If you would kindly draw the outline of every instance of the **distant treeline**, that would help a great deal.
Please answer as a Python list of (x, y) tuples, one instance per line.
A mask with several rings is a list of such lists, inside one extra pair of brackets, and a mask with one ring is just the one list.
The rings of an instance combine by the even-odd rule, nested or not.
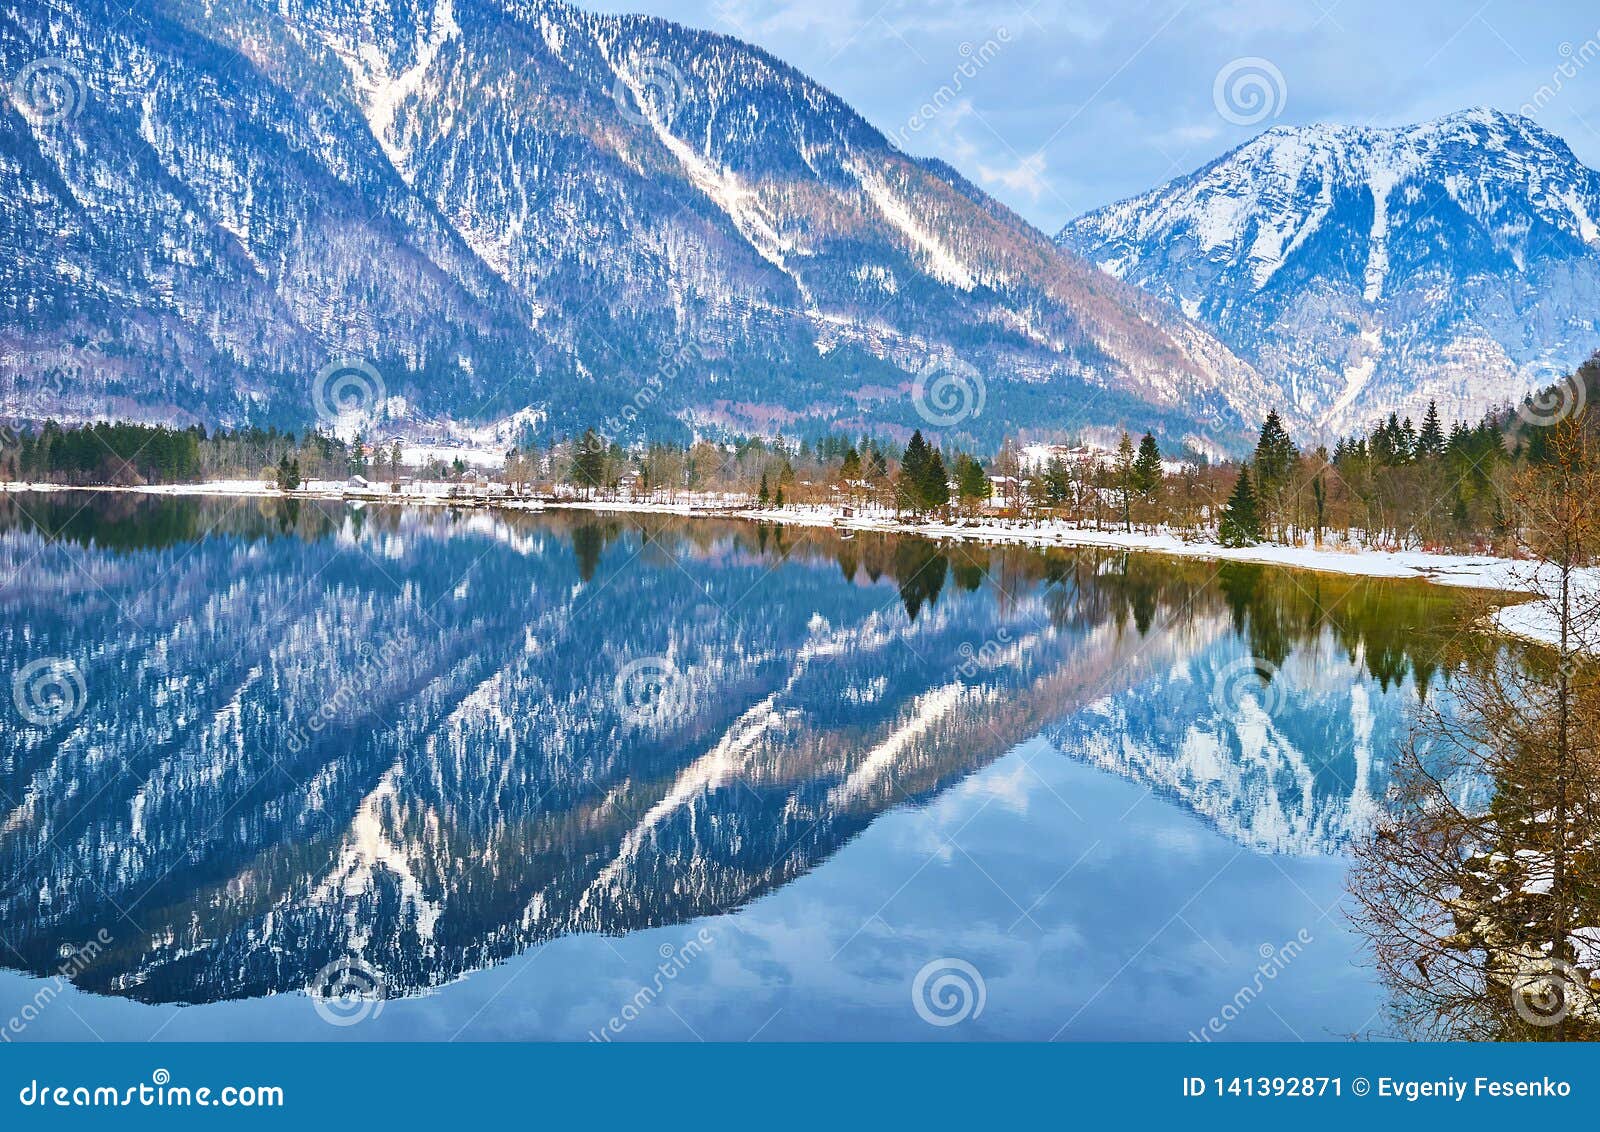
[[(622, 444), (591, 429), (578, 436), (524, 444), (506, 453), (503, 477), (519, 495), (674, 501), (719, 494), (740, 505), (770, 508), (807, 504), (885, 508), (913, 516), (999, 515), (1019, 519), (1058, 519), (1101, 528), (1168, 530), (1232, 544), (1322, 542), (1330, 533), (1375, 545), (1487, 550), (1506, 545), (1521, 518), (1506, 503), (1506, 477), (1554, 459), (1549, 439), (1556, 422), (1573, 419), (1592, 429), (1600, 417), (1588, 407), (1600, 394), (1600, 358), (1522, 406), (1447, 427), (1432, 404), (1420, 424), (1391, 416), (1367, 434), (1302, 452), (1275, 411), (1268, 415), (1250, 459), (1216, 464), (1194, 461), (1166, 465), (1155, 438), (1123, 436), (1117, 451), (1096, 457), (1080, 452), (1029, 461), (1015, 437), (989, 456), (946, 447), (916, 431), (905, 446), (874, 436), (829, 435), (797, 441), (747, 437), (725, 442)], [(225, 478), (268, 479), (289, 490), (308, 480), (362, 474), (380, 482), (402, 473), (399, 447), (260, 428), (212, 431), (131, 424), (99, 424), (68, 428), (51, 423), (3, 437), (0, 471), (6, 478), (80, 484), (172, 483)], [(427, 478), (460, 477), (466, 470), (460, 462), (418, 469)]]
[(1461, 421), (1446, 429), (1432, 404), (1420, 425), (1391, 416), (1366, 436), (1341, 441), (1332, 449), (1301, 453), (1290, 440), (1275, 413), (1268, 416), (1252, 459), (1229, 468), (1232, 478), (1228, 500), (1217, 516), (1218, 533), (1224, 544), (1241, 545), (1264, 541), (1295, 542), (1309, 534), (1319, 542), (1329, 530), (1345, 534), (1358, 530), (1369, 541), (1387, 545), (1507, 550), (1528, 517), (1518, 513), (1507, 486), (1518, 473), (1553, 467), (1558, 458), (1554, 439), (1558, 426), (1600, 432), (1600, 416), (1591, 407), (1600, 391), (1600, 361), (1597, 357), (1567, 379), (1516, 408), (1491, 413), (1474, 426)]
[(0, 461), (7, 478), (83, 484), (124, 483), (172, 483), (190, 481), (200, 477), (202, 432), (126, 423), (100, 423), (66, 428), (48, 421), (39, 432), (21, 431), (0, 452)]
[(99, 423), (65, 426), (49, 420), (42, 425), (0, 429), (0, 478), (15, 481), (48, 482), (79, 486), (173, 484), (232, 478), (275, 478), (281, 463), (296, 462), (305, 476), (345, 477), (353, 465), (353, 446), (333, 437), (312, 431), (302, 435), (261, 428), (210, 431), (198, 425), (183, 429), (134, 423)]

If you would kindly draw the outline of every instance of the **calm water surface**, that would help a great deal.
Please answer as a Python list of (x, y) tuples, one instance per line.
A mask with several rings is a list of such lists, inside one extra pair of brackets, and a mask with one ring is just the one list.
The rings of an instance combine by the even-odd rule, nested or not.
[[(661, 1039), (1313, 1039), (1384, 1032), (1383, 995), (1343, 920), (1344, 846), (1381, 804), (1387, 764), (1421, 695), (1448, 697), (1439, 670), (1458, 598), (1434, 588), (1092, 551), (997, 549), (726, 523), (74, 494), (0, 496), (0, 674), (68, 662), (77, 680), (6, 698), (0, 737), (0, 1028), (16, 1039)], [(383, 1001), (329, 998), (342, 981), (381, 985)]]

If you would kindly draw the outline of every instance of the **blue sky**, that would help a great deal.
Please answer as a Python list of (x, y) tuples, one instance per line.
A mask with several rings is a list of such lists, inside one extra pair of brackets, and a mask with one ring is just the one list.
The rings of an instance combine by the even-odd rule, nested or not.
[(736, 36), (766, 48), (841, 95), (886, 133), (903, 138), (908, 150), (940, 157), (1050, 233), (1073, 216), (1189, 171), (1271, 125), (1324, 121), (1398, 126), (1478, 104), (1525, 112), (1563, 138), (1590, 167), (1600, 167), (1600, 8), (1590, 0), (1162, 0), (1111, 2), (932, 0), (576, 0), (592, 10), (645, 12)]

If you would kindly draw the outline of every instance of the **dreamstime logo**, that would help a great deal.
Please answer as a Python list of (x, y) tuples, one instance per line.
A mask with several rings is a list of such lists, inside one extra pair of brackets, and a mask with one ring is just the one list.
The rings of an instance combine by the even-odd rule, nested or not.
[(61, 658), (41, 658), (25, 665), (15, 673), (13, 680), (13, 702), (24, 719), (37, 726), (46, 727), (53, 726), (79, 714), (86, 707), (87, 695), (84, 677), (75, 662)]
[(911, 996), (914, 1008), (921, 1019), (932, 1026), (949, 1027), (980, 1016), (986, 1003), (986, 983), (977, 968), (965, 960), (943, 957), (929, 962), (919, 970), (912, 983)]
[(975, 46), (972, 42), (963, 42), (958, 49), (961, 59), (950, 78), (929, 96), (890, 138), (891, 147), (903, 152), (907, 149), (911, 135), (918, 134), (949, 108), (959, 103), (966, 90), (967, 83), (998, 58), (1013, 36), (1007, 27), (1000, 26), (990, 38)]
[(1008, 647), (1012, 641), (1009, 628), (1001, 626), (994, 637), (986, 640), (975, 649), (970, 642), (963, 642), (957, 650), (963, 659), (956, 670), (965, 678), (972, 679), (980, 672), (991, 671), (1007, 663), (1012, 651)]
[(660, 347), (658, 365), (621, 410), (606, 418), (596, 431), (598, 441), (605, 444), (629, 429), (654, 405), (667, 386), (679, 380), (691, 367), (704, 362), (707, 347), (712, 344), (712, 336), (707, 328), (700, 326), (692, 336), (680, 341), (669, 341)]
[(641, 726), (653, 726), (667, 722), (688, 708), (689, 691), (686, 679), (670, 659), (652, 656), (630, 662), (619, 673), (615, 681), (613, 695), (617, 708), (625, 720)]
[(1252, 704), (1268, 715), (1275, 715), (1283, 701), (1278, 666), (1254, 656), (1246, 656), (1234, 660), (1216, 672), (1212, 693), (1212, 702), (1222, 714), (1231, 717), (1239, 714)]
[(1581, 71), (1600, 56), (1600, 30), (1576, 48), (1571, 42), (1562, 42), (1557, 51), (1563, 59), (1555, 68), (1548, 83), (1541, 85), (1519, 109), (1524, 115), (1532, 117), (1551, 103), (1562, 93), (1568, 81), (1576, 78)]
[[(19, 453), (26, 430), (27, 423), (19, 418), (0, 419), (0, 461), (8, 460), (15, 453)], [(5, 470), (0, 468), (0, 475), (5, 474)]]
[(612, 92), (613, 100), (622, 116), (637, 125), (649, 126), (652, 117), (660, 121), (672, 121), (678, 106), (689, 91), (688, 80), (677, 66), (659, 56), (647, 56), (639, 62), (630, 83), (620, 68)]
[(110, 347), (114, 341), (114, 337), (111, 331), (105, 328), (99, 328), (85, 338), (81, 347), (82, 352), (87, 358), (103, 360), (107, 357)]
[(57, 952), (61, 962), (53, 979), (45, 982), (28, 1002), (0, 1028), (0, 1041), (10, 1042), (14, 1036), (21, 1035), (72, 982), (76, 976), (88, 968), (114, 941), (109, 931), (102, 928), (94, 938), (79, 946), (63, 941)]
[(1566, 1019), (1572, 1012), (1579, 989), (1583, 984), (1582, 976), (1573, 966), (1559, 959), (1546, 958), (1539, 961), (1538, 969), (1521, 973), (1511, 981), (1511, 1001), (1516, 1014), (1525, 1022), (1536, 1027), (1545, 1028), (1557, 1025)]
[(27, 64), (18, 72), (11, 84), (11, 98), (21, 114), (35, 125), (54, 125), (74, 116), (81, 110), (86, 99), (87, 89), (83, 75), (76, 67), (62, 59), (54, 57), (43, 57)]
[(355, 957), (345, 957), (328, 964), (318, 972), (308, 990), (316, 1012), (325, 1022), (338, 1027), (352, 1026), (380, 1015), (387, 996), (387, 982), (381, 975)]
[(1259, 961), (1249, 982), (1242, 985), (1230, 999), (1197, 1032), (1190, 1030), (1189, 1039), (1195, 1042), (1208, 1042), (1215, 1036), (1223, 1034), (1232, 1022), (1241, 1016), (1249, 1006), (1261, 996), (1267, 987), (1295, 961), (1314, 940), (1309, 930), (1301, 928), (1294, 938), (1279, 946), (1264, 941), (1258, 948)]
[(1547, 428), (1582, 413), (1586, 405), (1587, 393), (1585, 382), (1580, 376), (1573, 374), (1566, 377), (1552, 386), (1528, 397), (1517, 407), (1516, 415), (1526, 425), (1537, 428)]
[(912, 391), (913, 404), (918, 415), (932, 427), (947, 428), (981, 415), (986, 401), (986, 384), (975, 368), (957, 359), (947, 362), (935, 359), (924, 366), (915, 379)]
[[(1568, 684), (1576, 684), (1581, 680), (1588, 659), (1592, 653), (1592, 647), (1581, 646), (1570, 651), (1558, 659), (1556, 671), (1557, 679)], [(1593, 623), (1592, 619), (1579, 616), (1580, 624), (1573, 626), (1573, 637), (1581, 642), (1596, 630), (1600, 630), (1600, 624)], [(1591, 624), (1585, 625), (1580, 623), (1585, 620), (1589, 620)], [(1600, 617), (1600, 611), (1596, 611), (1595, 616)]]
[(1249, 126), (1282, 114), (1287, 100), (1287, 84), (1280, 69), (1269, 60), (1258, 57), (1243, 57), (1232, 60), (1218, 71), (1213, 84), (1213, 102), (1220, 116), (1234, 125)]
[(19, 1090), (18, 1099), (24, 1107), (49, 1106), (56, 1108), (189, 1108), (284, 1107), (284, 1088), (273, 1085), (227, 1085), (223, 1087), (176, 1085), (168, 1069), (158, 1068), (151, 1073), (149, 1081), (128, 1085), (97, 1083), (72, 1086), (31, 1080)]
[(82, 401), (88, 388), (95, 385), (95, 375), (105, 376), (105, 370), (113, 365), (116, 340), (112, 332), (104, 327), (87, 334), (76, 334), (63, 344), (58, 363), (38, 371), (29, 383), (34, 421), (29, 423), (32, 430), (52, 414), (43, 410), (64, 399)]
[(659, 962), (650, 982), (641, 984), (636, 991), (610, 1019), (598, 1031), (590, 1030), (589, 1037), (591, 1041), (609, 1042), (614, 1035), (619, 1035), (662, 995), (668, 985), (689, 968), (715, 940), (709, 929), (701, 927), (695, 935), (679, 946), (666, 941), (658, 947)]
[(375, 648), (370, 641), (361, 641), (356, 649), (356, 664), (348, 671), (305, 723), (299, 724), (284, 738), (285, 745), (290, 752), (297, 754), (308, 748), (314, 735), (319, 734), (335, 721), (359, 718), (370, 710), (368, 696), (403, 663), (414, 642), (409, 630), (402, 627)]
[(322, 367), (314, 377), (311, 391), (314, 408), (319, 419), (332, 423), (346, 416), (370, 414), (386, 397), (385, 385), (381, 375), (373, 365), (361, 358), (339, 358)]

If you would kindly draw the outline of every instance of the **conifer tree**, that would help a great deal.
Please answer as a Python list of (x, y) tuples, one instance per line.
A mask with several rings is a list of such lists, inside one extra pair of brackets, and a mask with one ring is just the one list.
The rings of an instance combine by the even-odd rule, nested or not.
[(277, 470), (277, 486), (280, 491), (287, 492), (296, 490), (300, 485), (300, 477), (298, 461), (292, 461), (288, 455), (284, 454), (280, 459)]
[(1312, 480), (1312, 490), (1314, 510), (1315, 538), (1315, 544), (1321, 547), (1323, 540), (1323, 534), (1326, 518), (1327, 497), (1326, 486), (1322, 473), (1319, 471)]
[(1162, 474), (1161, 457), (1159, 447), (1153, 435), (1147, 432), (1141, 440), (1134, 466), (1136, 490), (1142, 495), (1149, 496), (1160, 486)]
[(931, 451), (920, 431), (916, 429), (901, 458), (901, 470), (896, 492), (898, 505), (918, 513), (926, 510), (929, 505), (926, 495)]
[(1263, 425), (1254, 456), (1255, 487), (1259, 493), (1275, 491), (1288, 483), (1299, 453), (1288, 434), (1278, 413), (1272, 410)]
[(963, 454), (957, 457), (955, 472), (958, 496), (963, 503), (974, 503), (986, 498), (990, 492), (990, 485), (981, 462), (971, 456)]
[(925, 472), (930, 450), (920, 431), (916, 430), (903, 453), (901, 462), (903, 471), (913, 483), (921, 483)]
[(1251, 482), (1249, 468), (1241, 468), (1237, 483), (1221, 517), (1219, 525), (1219, 540), (1224, 547), (1241, 548), (1255, 545), (1261, 541), (1262, 534), (1257, 505), (1257, 497)]
[(1120, 437), (1116, 465), (1116, 485), (1120, 501), (1122, 520), (1126, 531), (1132, 531), (1131, 516), (1132, 496), (1135, 490), (1136, 463), (1134, 449), (1129, 435), (1125, 430)]
[(1282, 527), (1282, 497), (1292, 478), (1300, 455), (1276, 411), (1272, 410), (1264, 422), (1253, 459), (1254, 482), (1253, 488), (1259, 523), (1263, 531), (1274, 525)]
[(936, 447), (929, 452), (918, 487), (923, 505), (929, 509), (938, 509), (948, 505), (950, 498), (948, 476), (941, 452)]
[(1141, 440), (1134, 466), (1134, 488), (1147, 506), (1155, 502), (1163, 484), (1163, 475), (1160, 449), (1153, 435), (1147, 432)]
[(1443, 455), (1445, 448), (1445, 437), (1439, 418), (1435, 402), (1430, 401), (1421, 431), (1417, 438), (1416, 453), (1418, 457), (1437, 457)]
[(864, 470), (870, 487), (869, 496), (873, 502), (881, 502), (884, 491), (889, 483), (889, 473), (887, 456), (882, 447), (875, 442), (867, 442), (863, 450), (867, 453)]
[(592, 498), (594, 490), (604, 485), (606, 450), (603, 440), (591, 429), (587, 429), (579, 441), (572, 460), (572, 472), (575, 482), (585, 489), (586, 495)]

